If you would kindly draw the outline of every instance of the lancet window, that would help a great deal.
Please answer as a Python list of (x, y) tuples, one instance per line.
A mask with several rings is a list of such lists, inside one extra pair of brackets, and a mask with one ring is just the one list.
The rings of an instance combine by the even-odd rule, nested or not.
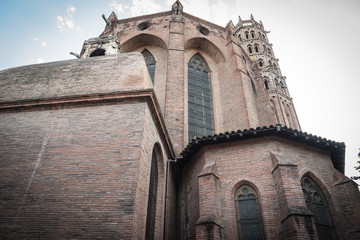
[(151, 53), (146, 49), (142, 51), (142, 55), (144, 56), (145, 62), (147, 66), (148, 70), (152, 83), (154, 83), (155, 67), (156, 63), (155, 59)]
[(239, 239), (244, 240), (259, 240), (264, 239), (263, 232), (261, 213), (259, 203), (258, 196), (255, 190), (251, 187), (247, 185), (243, 185), (236, 191), (235, 196), (235, 200), (237, 220), (238, 232)]
[(213, 124), (212, 101), (211, 83), (208, 69), (205, 62), (199, 54), (195, 54), (190, 60), (188, 64), (188, 136), (189, 142), (195, 136), (212, 135), (214, 131)]
[(148, 204), (147, 213), (146, 230), (146, 234), (145, 239), (150, 240), (154, 239), (155, 221), (156, 205), (157, 193), (158, 175), (157, 162), (157, 158), (155, 150), (153, 150), (151, 162), (150, 175), (149, 187)]
[(325, 197), (318, 185), (313, 181), (310, 177), (306, 176), (301, 181), (302, 188), (305, 200), (306, 205), (310, 212), (314, 214), (314, 218), (318, 235), (319, 240), (332, 240), (337, 239), (335, 232), (334, 225), (332, 221), (331, 215), (328, 202)]

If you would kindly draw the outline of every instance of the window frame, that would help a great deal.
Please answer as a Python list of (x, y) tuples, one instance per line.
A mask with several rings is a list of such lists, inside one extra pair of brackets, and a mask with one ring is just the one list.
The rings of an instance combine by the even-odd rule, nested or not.
[(214, 118), (213, 109), (212, 90), (210, 72), (207, 64), (203, 57), (199, 53), (195, 53), (190, 59), (188, 63), (188, 90), (188, 141), (190, 142), (194, 136), (200, 137), (214, 134), (215, 127), (214, 126)]
[[(317, 233), (319, 240), (335, 240), (339, 238), (336, 233), (336, 227), (334, 223), (330, 206), (329, 202), (324, 193), (319, 186), (311, 177), (306, 175), (301, 180), (301, 185), (306, 206), (310, 212), (314, 215), (314, 220)], [(325, 213), (327, 216), (328, 225), (319, 222), (319, 218), (317, 210), (316, 205), (321, 205), (315, 201), (315, 194), (323, 202), (323, 206)], [(328, 234), (330, 229), (331, 238), (329, 239), (328, 236), (322, 238), (320, 234), (325, 227), (326, 231)], [(321, 221), (325, 220), (323, 215)]]
[[(236, 212), (236, 219), (237, 229), (238, 239), (241, 240), (246, 240), (243, 235), (243, 231), (244, 225), (243, 227), (242, 223), (249, 223), (253, 222), (257, 220), (259, 229), (260, 236), (261, 237), (256, 239), (265, 239), (264, 225), (263, 220), (262, 213), (260, 205), (259, 196), (258, 192), (251, 186), (248, 184), (243, 184), (239, 186), (235, 192), (234, 197), (235, 206)], [(238, 198), (244, 193), (244, 189), (248, 189), (248, 192), (247, 196), (252, 195), (254, 196), (253, 200), (255, 201), (255, 205), (257, 218), (253, 218), (241, 219), (241, 209), (240, 202), (243, 201), (247, 201), (251, 200), (250, 198), (241, 200)]]

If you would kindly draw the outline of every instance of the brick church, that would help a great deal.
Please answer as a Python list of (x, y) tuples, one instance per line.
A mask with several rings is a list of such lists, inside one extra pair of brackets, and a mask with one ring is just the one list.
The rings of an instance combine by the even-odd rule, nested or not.
[(80, 54), (73, 53), (78, 59), (24, 66), (0, 71), (0, 239), (230, 239), (252, 240), (263, 239), (355, 239), (360, 239), (360, 196), (357, 184), (344, 175), (345, 144), (302, 132), (290, 94), (262, 22), (254, 19), (231, 22), (222, 27), (184, 12), (182, 4), (177, 0), (169, 11), (119, 20), (113, 12), (105, 21), (105, 28), (99, 37), (85, 41)]

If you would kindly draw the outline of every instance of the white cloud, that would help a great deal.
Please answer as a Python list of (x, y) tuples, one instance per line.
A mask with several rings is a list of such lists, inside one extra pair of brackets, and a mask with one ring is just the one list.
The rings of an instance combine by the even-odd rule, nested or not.
[(161, 11), (161, 6), (157, 3), (154, 2), (154, 0), (132, 0), (132, 6), (130, 6), (130, 12), (132, 13), (130, 14), (135, 16), (147, 14), (154, 13)]
[(73, 15), (77, 9), (73, 6), (71, 4), (67, 10), (67, 15), (63, 17), (61, 16), (57, 16), (57, 26), (60, 31), (60, 32), (64, 32), (66, 33), (74, 31), (74, 30), (79, 31), (80, 29), (79, 27), (75, 27), (75, 24), (73, 19)]
[(45, 42), (43, 42), (42, 45), (44, 47), (46, 47), (47, 43)]
[(36, 38), (33, 38), (33, 41), (38, 41), (40, 39)]
[(42, 58), (38, 58), (36, 62), (39, 63), (43, 63), (44, 61), (44, 59)]
[[(115, 9), (118, 13), (122, 13), (124, 12), (124, 8), (122, 4), (117, 3), (117, 1), (113, 0), (115, 1), (113, 1), (108, 5), (111, 7)], [(128, 8), (128, 6), (125, 6), (125, 8)]]
[(70, 14), (75, 13), (76, 9), (74, 6), (70, 5), (68, 9), (67, 10), (68, 15), (72, 15)]

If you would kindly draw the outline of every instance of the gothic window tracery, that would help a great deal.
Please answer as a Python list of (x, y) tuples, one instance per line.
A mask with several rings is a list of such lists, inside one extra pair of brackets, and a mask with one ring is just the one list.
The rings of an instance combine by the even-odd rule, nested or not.
[(239, 239), (244, 240), (259, 240), (264, 239), (263, 232), (261, 213), (259, 203), (258, 196), (255, 190), (251, 187), (247, 185), (243, 185), (236, 191), (235, 196), (236, 211), (237, 219), (238, 233)]
[(188, 136), (189, 142), (195, 136), (201, 136), (212, 135), (214, 131), (213, 124), (212, 101), (211, 84), (210, 80), (209, 71), (204, 61), (200, 55), (196, 53), (190, 60), (188, 64)]
[(306, 205), (309, 211), (314, 214), (314, 218), (319, 240), (332, 240), (337, 239), (335, 232), (334, 226), (332, 220), (328, 202), (319, 187), (310, 177), (306, 176), (301, 181), (302, 188), (305, 200)]
[(141, 52), (144, 57), (146, 65), (147, 65), (148, 70), (152, 83), (154, 84), (155, 67), (156, 63), (155, 59), (151, 53), (146, 49), (145, 49)]

